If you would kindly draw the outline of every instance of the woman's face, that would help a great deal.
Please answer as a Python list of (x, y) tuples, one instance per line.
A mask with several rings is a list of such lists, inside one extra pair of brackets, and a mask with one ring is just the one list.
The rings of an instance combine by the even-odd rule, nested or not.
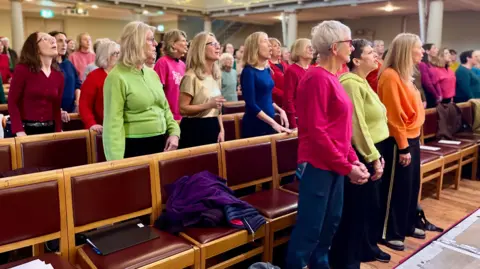
[(205, 59), (208, 61), (217, 61), (220, 57), (220, 53), (221, 47), (217, 40), (212, 36), (209, 35), (207, 39), (207, 41), (205, 51)]
[(3, 42), (0, 42), (0, 53), (3, 53), (4, 47)]
[(233, 65), (233, 63), (232, 59), (229, 58), (225, 59), (225, 60), (223, 64), (223, 69), (227, 71), (228, 72), (232, 69)]
[(363, 49), (360, 59), (354, 59), (358, 67), (359, 68), (368, 72), (370, 72), (378, 68), (378, 55), (370, 45), (366, 45)]
[(431, 56), (438, 56), (439, 50), (435, 45), (432, 45), (431, 49), (426, 53), (429, 54)]
[(39, 32), (37, 35), (37, 43), (40, 55), (50, 57), (56, 57), (58, 54), (56, 40), (55, 38), (47, 34), (48, 33)]
[(272, 47), (271, 44), (268, 39), (268, 35), (264, 34), (263, 34), (259, 36), (258, 45), (259, 49), (258, 50), (258, 54), (259, 58), (264, 59), (262, 60), (267, 60), (271, 58), (272, 51)]
[(150, 30), (148, 30), (145, 37), (146, 38), (146, 42), (145, 55), (147, 59), (150, 58), (155, 58), (156, 56), (156, 47), (158, 44), (155, 39), (154, 37), (154, 33)]
[(352, 45), (352, 41), (351, 34), (344, 34), (342, 40), (338, 41), (333, 44), (337, 47), (332, 51), (336, 51), (336, 55), (339, 59), (342, 64), (347, 63), (350, 61), (350, 56), (353, 51), (354, 51), (354, 47)]
[(290, 60), (290, 58), (291, 54), (289, 50), (285, 49), (286, 50), (282, 50), (282, 60), (286, 62), (289, 62)]
[(176, 50), (180, 55), (180, 57), (184, 55), (188, 52), (188, 43), (185, 37), (182, 35), (179, 40), (176, 41), (173, 45), (174, 50)]
[(417, 41), (414, 45), (413, 49), (412, 50), (412, 56), (414, 64), (419, 64), (421, 61), (423, 57), (424, 52), (425, 52), (423, 48), (422, 47), (422, 43), (421, 41)]
[(313, 47), (311, 42), (308, 42), (305, 47), (303, 53), (302, 57), (306, 59), (311, 60), (313, 59), (313, 54), (314, 52)]
[(229, 53), (229, 54), (233, 55), (234, 51), (234, 48), (232, 44), (226, 44), (225, 51), (225, 53)]
[(76, 42), (74, 40), (70, 40), (67, 45), (68, 45), (68, 50), (73, 51), (75, 50)]
[(64, 56), (65, 55), (67, 51), (66, 36), (63, 34), (60, 33), (55, 36), (57, 47), (58, 53), (60, 56)]
[(81, 38), (81, 44), (80, 44), (83, 49), (88, 49), (90, 48), (92, 43), (91, 38), (89, 35), (83, 35)]
[(235, 57), (237, 58), (235, 59), (241, 60), (243, 58), (244, 52), (244, 47), (243, 45), (241, 46), (240, 47), (236, 53)]
[(108, 64), (109, 66), (110, 67), (114, 67), (117, 62), (120, 54), (120, 50), (118, 48), (112, 53), (111, 53)]
[(447, 49), (446, 48), (443, 52), (443, 57), (446, 63), (451, 63), (451, 55), (449, 50)]
[(272, 58), (276, 58), (281, 57), (281, 48), (279, 44), (277, 42), (273, 41), (271, 42), (272, 48)]

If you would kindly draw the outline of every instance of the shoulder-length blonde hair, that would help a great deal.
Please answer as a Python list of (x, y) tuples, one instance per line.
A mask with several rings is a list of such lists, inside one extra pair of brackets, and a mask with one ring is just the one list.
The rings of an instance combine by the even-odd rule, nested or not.
[(120, 55), (119, 62), (124, 65), (128, 67), (136, 67), (144, 64), (147, 57), (145, 52), (146, 50), (146, 35), (149, 30), (155, 33), (155, 28), (140, 21), (134, 21), (127, 24), (124, 28), (121, 35), (120, 40)]
[(165, 33), (163, 41), (165, 46), (164, 50), (165, 54), (172, 57), (175, 52), (174, 48), (173, 47), (174, 43), (180, 40), (182, 36), (187, 40), (187, 36), (185, 32), (177, 29), (173, 29)]
[[(244, 48), (243, 63), (248, 65), (255, 66), (259, 63), (259, 47), (260, 37), (264, 35), (268, 37), (268, 35), (264, 32), (255, 32), (247, 37), (244, 44)], [(264, 63), (267, 64), (267, 62)]]
[(380, 70), (379, 75), (388, 68), (394, 69), (399, 75), (401, 79), (405, 82), (409, 82), (413, 78), (415, 71), (415, 64), (413, 61), (412, 53), (415, 45), (417, 42), (421, 42), (420, 38), (416, 35), (411, 33), (401, 33), (395, 37), (390, 45), (386, 56), (383, 64)]
[[(206, 66), (205, 49), (207, 45), (207, 41), (209, 36), (215, 38), (214, 34), (209, 32), (199, 32), (194, 38), (191, 42), (190, 49), (187, 55), (186, 63), (186, 67), (187, 71), (192, 69), (195, 74), (198, 78), (202, 80), (206, 77), (204, 71), (205, 73)], [(218, 65), (218, 60), (214, 64), (212, 71), (212, 75), (215, 80), (220, 79), (221, 75), (220, 69)]]
[[(77, 37), (76, 51), (80, 51), (81, 47), (81, 41), (83, 36), (89, 36), (91, 37), (89, 33), (85, 32), (84, 33), (80, 33)], [(89, 50), (92, 51), (92, 49), (90, 46)]]
[(311, 40), (306, 38), (299, 38), (292, 44), (290, 58), (292, 62), (296, 63), (300, 61), (300, 57), (304, 54), (306, 48), (310, 43), (311, 45)]

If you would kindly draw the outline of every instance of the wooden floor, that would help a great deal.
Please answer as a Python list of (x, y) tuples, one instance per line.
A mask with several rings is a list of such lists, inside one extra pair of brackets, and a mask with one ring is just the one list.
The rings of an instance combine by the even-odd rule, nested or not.
[[(445, 229), (450, 227), (475, 210), (480, 207), (480, 181), (462, 180), (459, 190), (454, 190), (450, 180), (446, 178), (440, 200), (435, 200), (433, 189), (427, 183), (423, 185), (424, 190), (422, 194), (422, 198), (421, 205), (425, 212), (428, 220), (437, 226)], [(394, 251), (381, 245), (381, 248), (392, 256), (390, 263), (386, 263), (374, 262), (362, 264), (360, 269), (389, 269), (395, 267), (403, 258), (408, 256), (428, 240), (436, 236), (439, 233), (427, 232), (427, 240), (420, 240), (412, 238), (408, 238), (405, 242), (406, 247), (405, 251)]]

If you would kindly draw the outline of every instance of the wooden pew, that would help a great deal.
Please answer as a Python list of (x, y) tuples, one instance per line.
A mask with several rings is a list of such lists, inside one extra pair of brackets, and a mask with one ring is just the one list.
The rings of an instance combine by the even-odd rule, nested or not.
[(198, 264), (199, 250), (183, 239), (159, 230), (153, 229), (160, 237), (113, 253), (106, 256), (98, 255), (87, 245), (75, 247), (75, 235), (107, 225), (110, 225), (143, 216), (149, 216), (151, 225), (157, 216), (156, 193), (159, 184), (157, 164), (152, 156), (145, 156), (113, 162), (108, 162), (79, 167), (65, 169), (67, 219), (69, 243), (70, 262), (84, 269), (89, 268), (94, 269), (98, 267), (103, 268), (159, 268), (164, 269), (189, 267)]
[(15, 145), (15, 141), (12, 137), (7, 139), (0, 139), (0, 173), (6, 172), (17, 169), (17, 163)]
[[(2, 221), (0, 221), (0, 253), (6, 252), (30, 246), (33, 246), (33, 252), (34, 256), (26, 259), (4, 265), (0, 265), (0, 269), (9, 268), (23, 264), (36, 259), (49, 263), (55, 268), (60, 268), (75, 269), (68, 261), (68, 250), (67, 227), (65, 204), (66, 199), (63, 176), (63, 172), (59, 170), (40, 173), (8, 178), (0, 180), (0, 202), (2, 209)], [(56, 239), (60, 239), (60, 251), (59, 256), (53, 253), (43, 254), (43, 244), (48, 241)]]
[(245, 102), (243, 101), (238, 101), (236, 102), (225, 102), (223, 105), (223, 114), (230, 114), (241, 113), (245, 112)]

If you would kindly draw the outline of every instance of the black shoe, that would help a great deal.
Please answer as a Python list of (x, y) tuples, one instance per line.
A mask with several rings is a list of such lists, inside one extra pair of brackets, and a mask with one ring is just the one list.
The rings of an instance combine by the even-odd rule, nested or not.
[(386, 240), (382, 240), (381, 243), (386, 246), (394, 250), (399, 251), (403, 251), (405, 248), (404, 243), (402, 241), (398, 240), (392, 240), (388, 241)]
[(375, 260), (377, 260), (377, 261), (385, 263), (389, 263), (391, 259), (391, 256), (387, 253), (380, 250), (380, 252), (375, 256)]
[(417, 228), (415, 228), (412, 234), (408, 235), (411, 237), (418, 239), (425, 239), (426, 237), (425, 231)]

